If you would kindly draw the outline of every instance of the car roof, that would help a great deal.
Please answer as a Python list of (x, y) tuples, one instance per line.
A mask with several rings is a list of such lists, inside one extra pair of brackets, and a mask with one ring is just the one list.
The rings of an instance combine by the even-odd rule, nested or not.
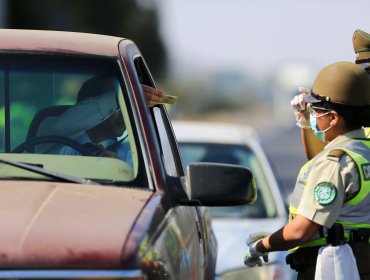
[(176, 136), (177, 140), (184, 142), (201, 142), (214, 143), (235, 144), (239, 144), (243, 145), (247, 142), (254, 141), (258, 141), (258, 136), (256, 132), (253, 128), (246, 125), (242, 125), (227, 123), (218, 122), (196, 121), (189, 121), (175, 120), (172, 121)]
[(15, 52), (19, 51), (24, 52), (47, 52), (58, 53), (81, 54), (112, 56), (119, 56), (118, 45), (123, 38), (111, 36), (86, 33), (59, 31), (37, 30), (15, 29), (0, 29), (0, 53), (10, 51)]

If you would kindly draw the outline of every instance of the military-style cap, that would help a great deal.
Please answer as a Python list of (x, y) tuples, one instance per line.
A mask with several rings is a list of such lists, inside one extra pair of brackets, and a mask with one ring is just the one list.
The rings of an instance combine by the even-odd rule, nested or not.
[(304, 100), (308, 103), (316, 103), (324, 101), (358, 107), (369, 105), (370, 101), (370, 80), (366, 71), (362, 67), (351, 62), (336, 62), (325, 67), (320, 71), (315, 80), (311, 94), (305, 97)]
[(356, 56), (356, 63), (358, 64), (366, 62), (370, 62), (370, 34), (367, 33), (359, 29), (357, 29), (354, 33), (352, 38), (353, 46), (354, 51)]

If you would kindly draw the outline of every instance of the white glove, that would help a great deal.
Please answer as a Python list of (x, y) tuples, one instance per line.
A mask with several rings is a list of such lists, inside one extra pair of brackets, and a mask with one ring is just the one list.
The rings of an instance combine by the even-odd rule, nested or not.
[(244, 264), (249, 267), (253, 267), (257, 264), (258, 266), (262, 266), (262, 261), (260, 257), (262, 257), (265, 262), (268, 262), (268, 253), (261, 253), (257, 251), (256, 247), (257, 243), (265, 237), (269, 235), (269, 233), (254, 233), (256, 234), (251, 234), (247, 240), (247, 245), (244, 257)]
[(303, 100), (304, 96), (308, 95), (310, 94), (310, 90), (304, 87), (298, 87), (300, 94), (295, 96), (291, 101), (291, 105), (293, 109), (296, 120), (296, 123), (300, 128), (307, 129), (311, 128), (310, 124), (310, 120), (309, 113), (306, 102)]

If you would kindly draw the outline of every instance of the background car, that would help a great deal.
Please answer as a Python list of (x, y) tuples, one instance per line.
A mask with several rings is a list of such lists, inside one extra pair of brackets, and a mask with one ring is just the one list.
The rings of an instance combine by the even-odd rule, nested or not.
[[(189, 173), (185, 176), (178, 148), (164, 104), (148, 107), (144, 96), (143, 85), (155, 87), (155, 83), (144, 59), (135, 43), (124, 38), (93, 34), (53, 31), (0, 29), (0, 172), (0, 279), (152, 279), (213, 279), (217, 245), (206, 211), (199, 207), (203, 205), (237, 205), (250, 202), (256, 197), (253, 175), (245, 168), (211, 164), (190, 164)], [(85, 91), (92, 95), (81, 101)], [(74, 152), (62, 153), (67, 147)], [(234, 183), (225, 185), (232, 177)]]
[(249, 268), (245, 267), (243, 260), (246, 239), (250, 233), (261, 232), (267, 232), (271, 233), (281, 228), (287, 221), (287, 209), (280, 185), (270, 161), (261, 145), (257, 134), (251, 127), (224, 123), (192, 121), (174, 121), (172, 123), (180, 149), (184, 167), (191, 162), (214, 162), (241, 165), (250, 169), (255, 175), (257, 187), (257, 200), (254, 204), (231, 207), (220, 207), (210, 208), (212, 223), (218, 243), (218, 255), (216, 268), (217, 276), (221, 279), (292, 279), (293, 273), (285, 263), (286, 252), (274, 252), (269, 254), (269, 262), (260, 267)]

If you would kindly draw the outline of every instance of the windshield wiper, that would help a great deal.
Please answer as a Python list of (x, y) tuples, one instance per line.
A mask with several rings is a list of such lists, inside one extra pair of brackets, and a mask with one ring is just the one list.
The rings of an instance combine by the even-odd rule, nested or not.
[(0, 163), (2, 163), (17, 167), (25, 170), (40, 174), (53, 179), (56, 179), (63, 182), (69, 182), (83, 184), (91, 184), (96, 183), (84, 178), (82, 178), (68, 175), (48, 170), (46, 170), (42, 168), (28, 164), (22, 163), (15, 161), (7, 159), (0, 158)]

